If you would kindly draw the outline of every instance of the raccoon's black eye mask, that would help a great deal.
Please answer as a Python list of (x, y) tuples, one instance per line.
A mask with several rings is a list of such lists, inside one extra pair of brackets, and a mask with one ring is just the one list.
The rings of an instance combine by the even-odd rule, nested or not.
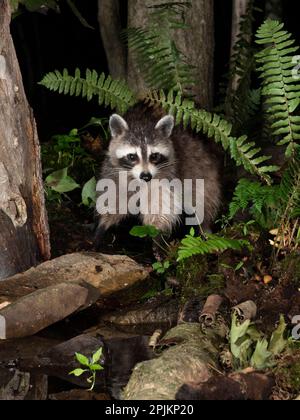
[(139, 162), (139, 158), (137, 154), (130, 154), (120, 159), (119, 162), (120, 166), (126, 169), (131, 169)]
[(150, 163), (154, 164), (155, 165), (159, 165), (164, 163), (168, 161), (168, 159), (163, 155), (159, 153), (154, 153), (150, 155), (149, 159)]

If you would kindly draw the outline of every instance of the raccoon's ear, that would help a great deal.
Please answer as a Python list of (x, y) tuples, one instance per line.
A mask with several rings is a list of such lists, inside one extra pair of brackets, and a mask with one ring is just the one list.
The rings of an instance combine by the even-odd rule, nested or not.
[(125, 133), (124, 132), (128, 131), (129, 129), (127, 122), (120, 116), (117, 114), (115, 114), (110, 117), (109, 125), (112, 136), (112, 137), (116, 137), (121, 135)]
[(174, 128), (175, 122), (174, 117), (170, 115), (168, 115), (161, 119), (157, 124), (155, 128), (155, 130), (159, 131), (163, 137), (169, 138), (172, 134)]

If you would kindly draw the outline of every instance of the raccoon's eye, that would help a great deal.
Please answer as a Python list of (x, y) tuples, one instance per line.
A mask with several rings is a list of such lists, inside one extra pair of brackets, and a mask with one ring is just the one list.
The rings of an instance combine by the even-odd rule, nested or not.
[(150, 160), (152, 163), (156, 163), (160, 161), (161, 155), (158, 153), (154, 153), (150, 155)]
[(127, 157), (129, 161), (134, 162), (136, 162), (138, 158), (137, 154), (129, 154)]

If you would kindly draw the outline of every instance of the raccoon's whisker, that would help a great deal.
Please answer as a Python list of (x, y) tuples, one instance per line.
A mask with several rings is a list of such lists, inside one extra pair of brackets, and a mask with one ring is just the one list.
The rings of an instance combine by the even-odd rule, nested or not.
[(171, 162), (167, 164), (158, 165), (157, 167), (159, 170), (162, 169), (168, 168), (174, 166), (174, 164), (175, 163)]

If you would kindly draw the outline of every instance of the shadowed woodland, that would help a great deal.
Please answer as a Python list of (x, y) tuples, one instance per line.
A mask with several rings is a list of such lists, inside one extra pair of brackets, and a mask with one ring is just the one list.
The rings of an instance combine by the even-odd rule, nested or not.
[[(300, 398), (300, 37), (298, 21), (299, 5), (296, 0), (194, 0), (179, 2), (171, 0), (0, 0), (0, 400), (294, 400)], [(129, 217), (105, 230), (97, 230), (100, 218), (96, 210), (98, 181), (103, 178), (115, 144), (124, 142), (134, 123), (142, 133), (144, 120), (149, 122), (150, 131), (163, 138), (164, 150), (178, 137), (186, 142), (174, 162), (184, 173), (202, 168), (209, 191), (205, 197), (216, 203), (209, 225), (188, 226), (176, 223), (170, 233), (154, 223), (142, 223), (138, 217)], [(132, 154), (132, 146), (125, 162), (118, 161), (118, 169), (111, 167), (108, 177), (119, 174), (121, 166), (130, 172), (143, 157)], [(157, 152), (148, 157), (159, 171), (168, 171), (172, 164)]]

